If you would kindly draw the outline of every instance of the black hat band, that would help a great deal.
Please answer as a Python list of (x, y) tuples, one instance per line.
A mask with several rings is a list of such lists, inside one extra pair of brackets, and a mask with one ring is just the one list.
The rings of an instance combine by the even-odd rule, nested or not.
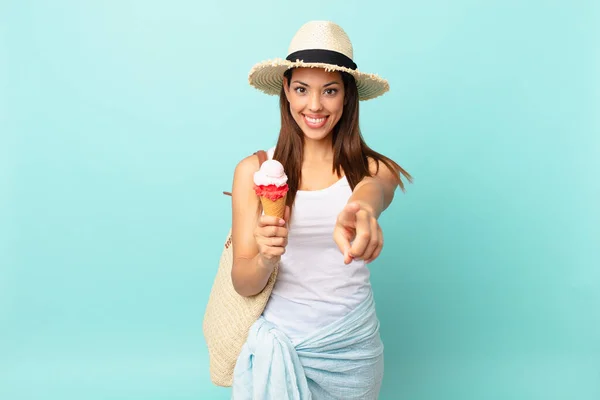
[(354, 70), (356, 70), (357, 66), (350, 58), (343, 54), (335, 51), (319, 49), (310, 49), (308, 50), (302, 50), (291, 53), (286, 58), (286, 60), (293, 62), (300, 60), (306, 63), (323, 63), (336, 65)]

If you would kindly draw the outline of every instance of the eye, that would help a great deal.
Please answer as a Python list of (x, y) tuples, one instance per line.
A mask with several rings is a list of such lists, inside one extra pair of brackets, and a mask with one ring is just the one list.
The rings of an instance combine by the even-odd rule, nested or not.
[(306, 90), (304, 87), (300, 86), (299, 86), (294, 89), (294, 90), (296, 93), (303, 94), (307, 91)]
[(328, 89), (326, 89), (325, 92), (326, 95), (331, 96), (335, 95), (338, 91), (338, 89), (330, 88)]

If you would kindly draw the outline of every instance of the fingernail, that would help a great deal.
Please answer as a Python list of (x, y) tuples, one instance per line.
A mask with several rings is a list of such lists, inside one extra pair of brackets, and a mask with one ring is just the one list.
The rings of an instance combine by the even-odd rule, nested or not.
[(281, 225), (285, 224), (285, 222), (282, 218), (281, 220), (280, 218), (279, 223)]

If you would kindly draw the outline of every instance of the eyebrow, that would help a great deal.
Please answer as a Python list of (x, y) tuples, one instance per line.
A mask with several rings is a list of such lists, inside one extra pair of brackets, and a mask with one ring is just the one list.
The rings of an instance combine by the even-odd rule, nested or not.
[[(333, 81), (328, 83), (324, 85), (323, 86), (323, 87), (327, 87), (336, 84), (341, 84), (337, 81)], [(292, 82), (294, 83), (298, 83), (304, 86), (309, 87), (309, 85), (303, 82), (296, 80)]]

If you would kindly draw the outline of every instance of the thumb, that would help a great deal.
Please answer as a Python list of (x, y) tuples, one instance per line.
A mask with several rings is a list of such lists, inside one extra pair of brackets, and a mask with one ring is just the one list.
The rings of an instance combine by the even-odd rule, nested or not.
[(354, 227), (356, 220), (356, 213), (360, 210), (360, 206), (356, 203), (348, 203), (342, 210), (338, 216), (338, 224), (346, 227), (347, 226)]
[(283, 220), (284, 219), (287, 225), (289, 223), (290, 215), (291, 211), (289, 206), (287, 206), (285, 207), (284, 216)]

